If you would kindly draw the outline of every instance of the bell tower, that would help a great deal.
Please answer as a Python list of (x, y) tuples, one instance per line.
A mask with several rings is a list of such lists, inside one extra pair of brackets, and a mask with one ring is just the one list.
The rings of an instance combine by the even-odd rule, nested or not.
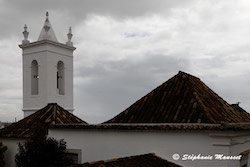
[(23, 35), (24, 35), (24, 39), (19, 47), (22, 49), (23, 71), (23, 104), (24, 118), (45, 106), (49, 103), (57, 103), (64, 108), (72, 113), (74, 109), (73, 106), (73, 51), (76, 49), (71, 41), (73, 35), (70, 27), (68, 34), (68, 40), (65, 44), (58, 42), (56, 36), (49, 20), (49, 15), (47, 11), (45, 22), (43, 26), (40, 34), (38, 40), (34, 42), (30, 42), (28, 39), (29, 32), (27, 31), (27, 27), (25, 24)]

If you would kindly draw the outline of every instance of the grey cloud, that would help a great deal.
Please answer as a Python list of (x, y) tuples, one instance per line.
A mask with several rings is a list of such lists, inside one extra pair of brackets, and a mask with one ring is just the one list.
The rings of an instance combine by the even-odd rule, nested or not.
[(29, 13), (33, 13), (38, 11), (49, 10), (58, 10), (62, 12), (66, 12), (69, 14), (73, 14), (73, 16), (80, 17), (85, 16), (89, 13), (105, 14), (109, 14), (119, 16), (136, 16), (148, 13), (163, 11), (167, 11), (173, 7), (180, 6), (184, 6), (190, 3), (185, 0), (170, 1), (160, 0), (153, 0), (155, 1), (147, 0), (139, 0), (135, 1), (131, 0), (126, 1), (112, 0), (107, 0), (103, 1), (97, 0), (80, 0), (70, 1), (66, 0), (56, 1), (46, 0), (42, 1), (36, 0), (25, 0), (21, 1), (15, 0), (8, 1), (4, 1), (4, 5), (12, 9), (12, 11), (21, 12), (25, 14), (25, 15), (29, 15)]
[(131, 0), (126, 1), (112, 0), (107, 0), (103, 1), (97, 0), (77, 0), (73, 1), (63, 0), (58, 1), (56, 0), (42, 0), (44, 1), (36, 0), (4, 0), (1, 5), (0, 10), (0, 20), (1, 30), (0, 34), (1, 38), (5, 38), (16, 35), (22, 31), (22, 27), (25, 23), (31, 25), (31, 27), (34, 27), (34, 35), (38, 34), (37, 30), (37, 26), (42, 26), (42, 22), (37, 25), (36, 20), (41, 21), (42, 16), (44, 16), (45, 12), (48, 11), (52, 13), (58, 15), (54, 24), (61, 26), (76, 26), (80, 22), (86, 18), (86, 16), (90, 14), (107, 15), (120, 18), (136, 17), (154, 13), (158, 13), (163, 11), (168, 12), (174, 7), (180, 6), (184, 6), (191, 3), (185, 0), (170, 1), (160, 0), (139, 0), (135, 1)]
[(225, 60), (225, 56), (221, 55), (212, 57), (204, 58), (199, 58), (195, 60), (194, 59), (194, 63), (195, 65), (200, 67), (201, 68), (210, 70), (208, 69), (217, 69), (215, 68), (219, 69), (225, 67), (227, 65), (227, 61)]
[[(231, 103), (239, 101), (245, 109), (250, 110), (249, 67), (249, 38), (250, 34), (248, 21), (250, 15), (248, 7), (243, 1), (237, 2), (224, 0), (215, 4), (211, 1), (163, 0), (139, 0), (135, 1), (109, 0), (76, 0), (72, 1), (64, 0), (46, 0), (42, 1), (34, 0), (0, 0), (0, 43), (1, 50), (0, 57), (1, 66), (0, 81), (1, 101), (0, 106), (1, 120), (13, 120), (14, 115), (22, 116), (21, 105), (21, 50), (16, 46), (22, 39), (23, 24), (28, 24), (29, 38), (33, 41), (37, 39), (43, 24), (46, 10), (50, 12), (50, 20), (60, 42), (66, 41), (66, 34), (69, 26), (73, 26), (73, 41), (77, 47), (75, 59), (75, 114), (90, 122), (101, 122), (110, 118), (123, 110), (151, 90), (174, 75), (180, 70), (185, 71), (199, 77), (216, 92)], [(90, 16), (102, 17), (106, 20), (99, 22)], [(104, 26), (113, 22), (114, 28), (112, 25)], [(10, 80), (8, 76), (13, 76)]]

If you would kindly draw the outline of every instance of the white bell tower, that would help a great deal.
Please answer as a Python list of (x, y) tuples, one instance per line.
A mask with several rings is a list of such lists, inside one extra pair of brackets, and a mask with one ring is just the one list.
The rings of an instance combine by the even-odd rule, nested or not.
[(71, 33), (71, 29), (69, 27), (68, 40), (65, 44), (59, 43), (54, 32), (49, 19), (49, 15), (47, 11), (45, 22), (40, 34), (38, 40), (34, 42), (29, 42), (28, 37), (29, 32), (27, 31), (27, 27), (25, 24), (23, 35), (24, 35), (24, 39), (19, 47), (22, 48), (23, 66), (23, 105), (24, 117), (25, 117), (44, 107), (49, 103), (57, 103), (64, 108), (72, 113), (74, 109), (73, 108), (73, 51), (76, 49), (71, 41), (73, 34)]

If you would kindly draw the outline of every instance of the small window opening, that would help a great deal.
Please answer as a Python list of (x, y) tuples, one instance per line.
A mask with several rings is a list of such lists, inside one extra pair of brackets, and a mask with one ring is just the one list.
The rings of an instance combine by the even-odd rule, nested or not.
[(31, 94), (34, 95), (38, 95), (39, 90), (38, 92), (39, 86), (38, 88), (39, 82), (39, 77), (38, 73), (39, 75), (38, 70), (38, 64), (36, 60), (33, 60), (31, 66)]
[(65, 82), (64, 69), (64, 63), (61, 61), (60, 60), (57, 64), (57, 89), (59, 94), (64, 95), (65, 93), (64, 86)]
[(78, 164), (78, 158), (79, 160), (78, 155), (77, 153), (67, 153), (67, 157), (72, 160), (74, 164)]
[(79, 149), (68, 149), (67, 152), (68, 150), (67, 155), (67, 157), (72, 160), (74, 164), (81, 164), (81, 150)]

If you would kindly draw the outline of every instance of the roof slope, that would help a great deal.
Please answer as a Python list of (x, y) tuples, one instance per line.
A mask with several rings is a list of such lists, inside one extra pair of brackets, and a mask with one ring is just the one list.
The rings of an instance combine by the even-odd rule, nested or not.
[(49, 126), (59, 124), (88, 124), (72, 114), (55, 103), (51, 103), (46, 106), (40, 110), (29, 116), (0, 130), (0, 137), (30, 137), (34, 135), (35, 131), (38, 127), (41, 128), (45, 129), (45, 130), (49, 128)]
[(250, 114), (245, 111), (237, 106), (228, 104), (227, 102), (220, 97), (208, 87), (198, 78), (189, 74), (180, 71), (177, 75), (167, 81), (139, 100), (124, 111), (112, 119), (104, 123), (223, 123), (231, 123), (250, 122)]
[(151, 153), (152, 154), (147, 154), (135, 156), (128, 157), (116, 159), (109, 160), (103, 161), (99, 161), (86, 163), (79, 165), (75, 165), (71, 167), (182, 167), (178, 165), (163, 159)]

